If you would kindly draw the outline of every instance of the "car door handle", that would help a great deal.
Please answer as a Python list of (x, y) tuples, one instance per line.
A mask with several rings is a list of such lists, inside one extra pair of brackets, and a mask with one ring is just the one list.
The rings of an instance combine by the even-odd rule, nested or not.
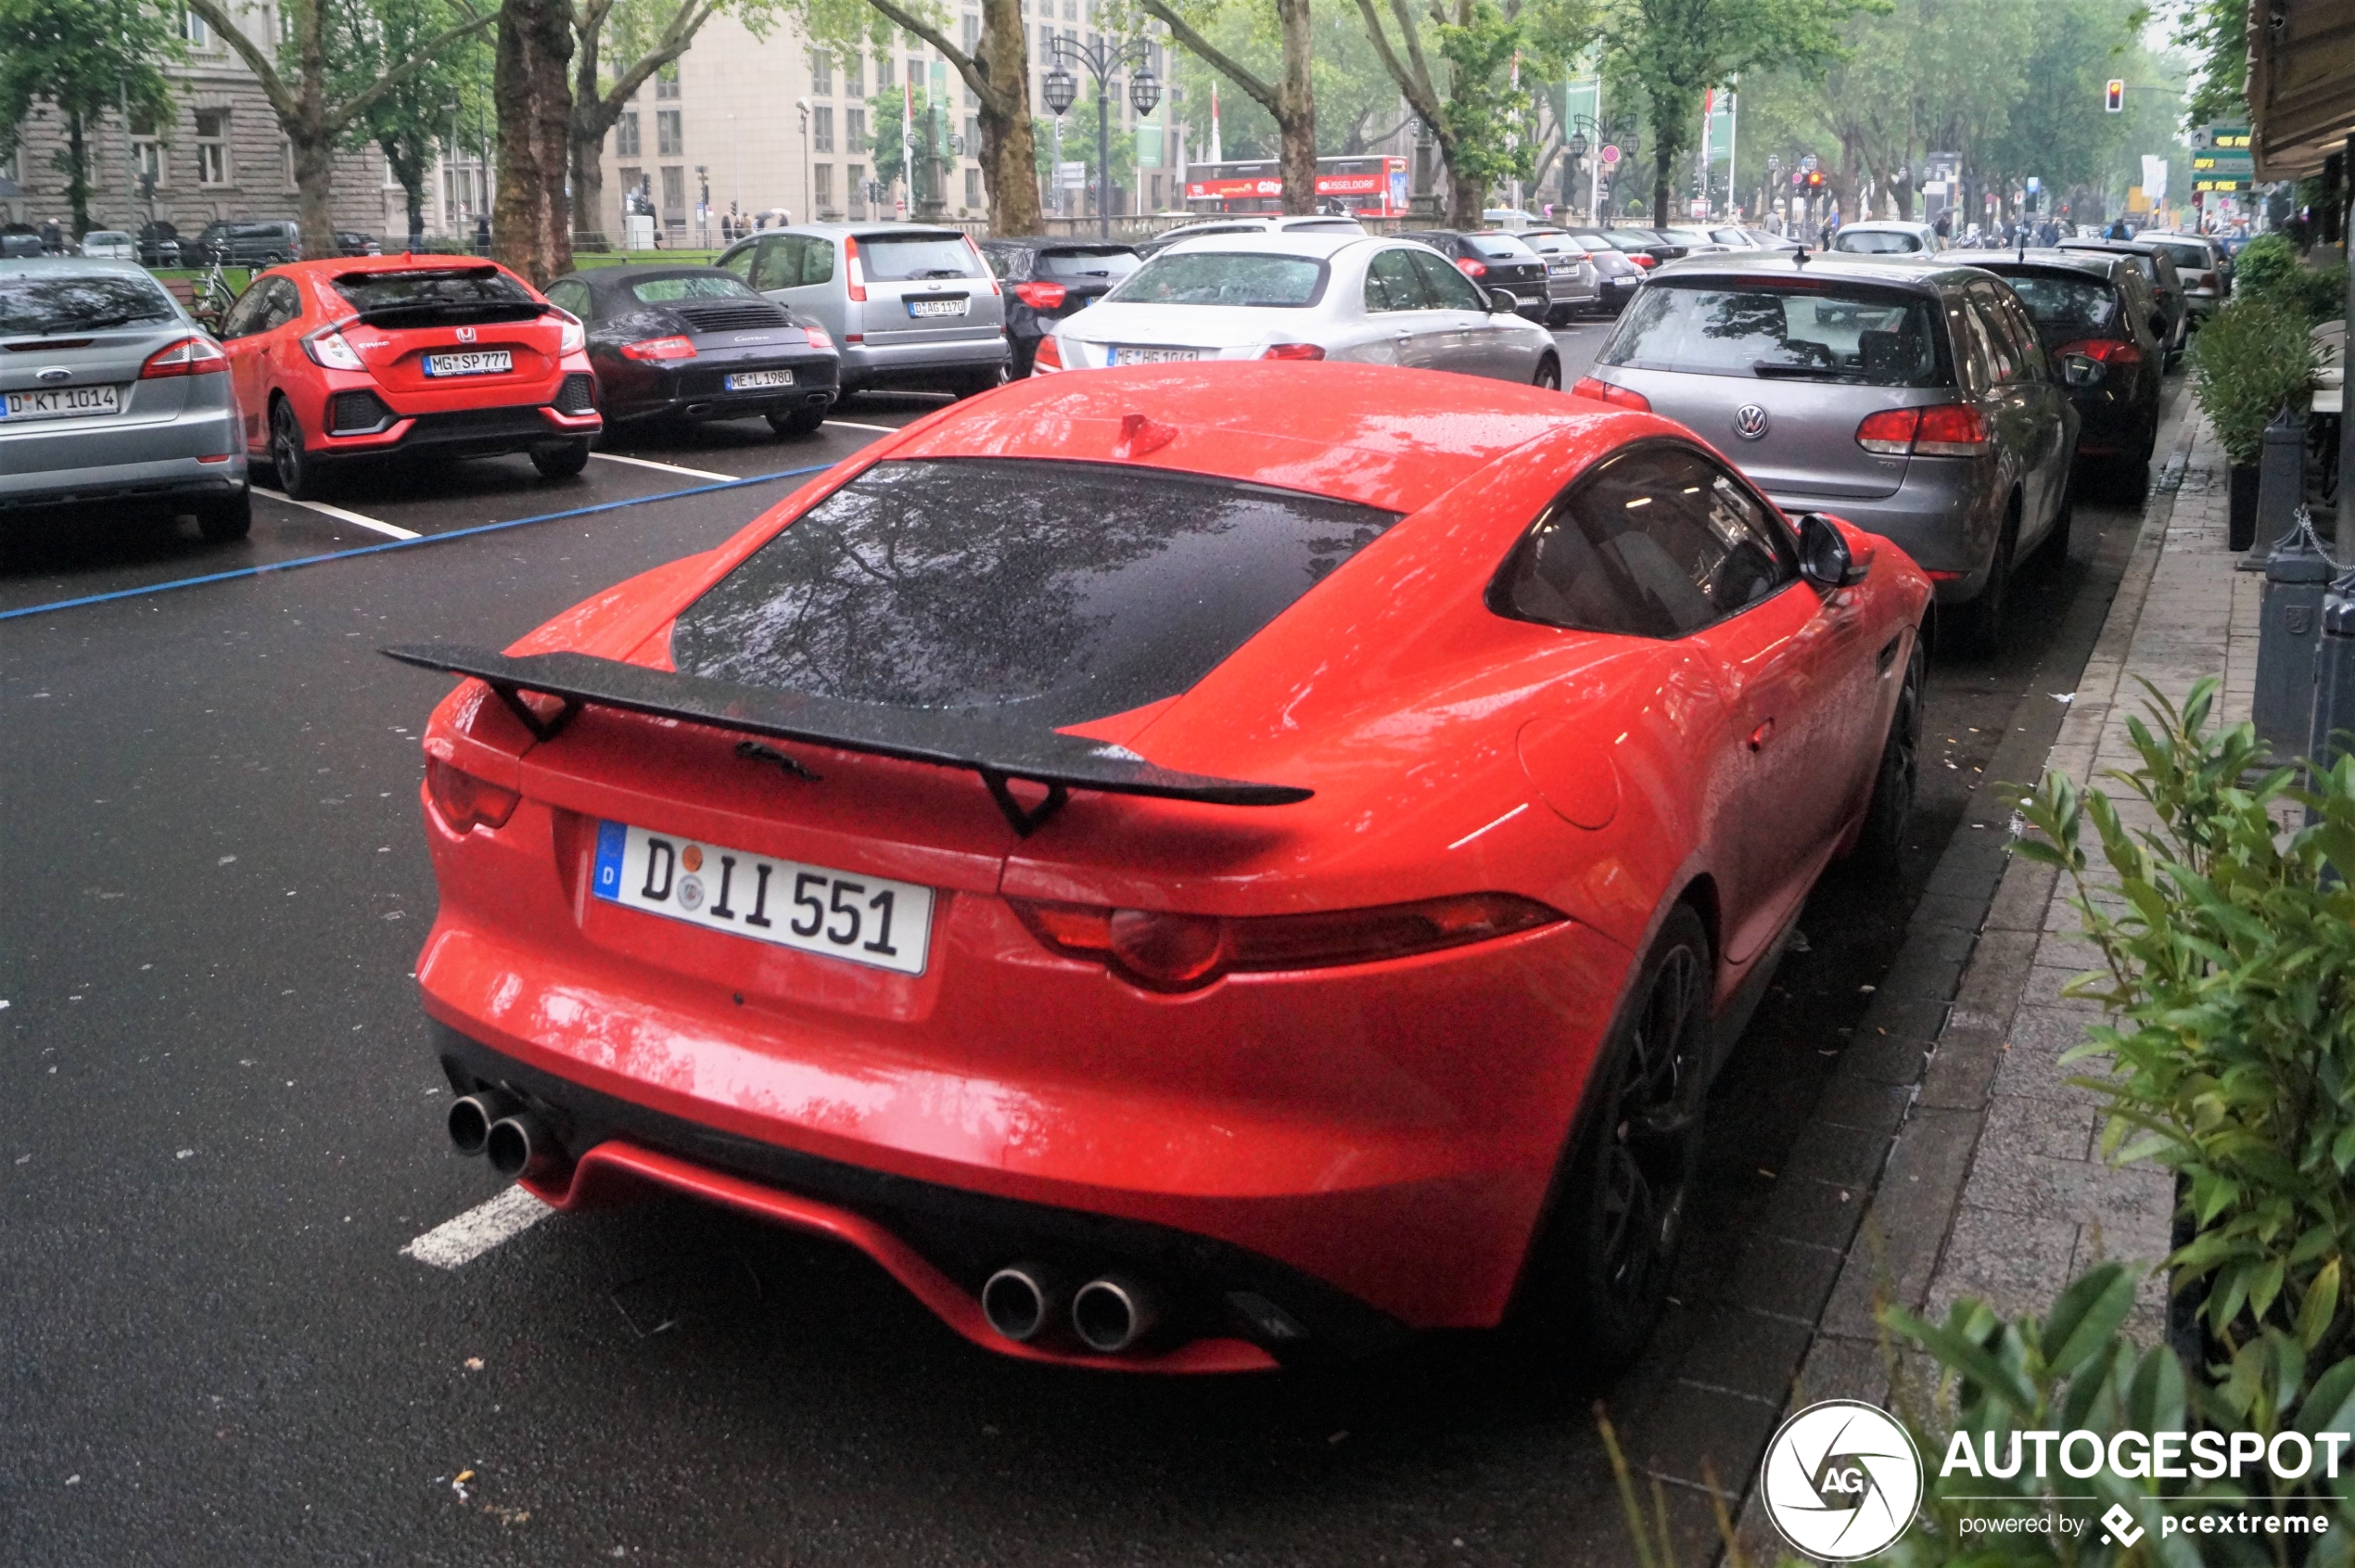
[(1752, 732), (1748, 740), (1748, 747), (1753, 752), (1760, 751), (1773, 736), (1775, 730), (1775, 721), (1771, 717), (1764, 720)]

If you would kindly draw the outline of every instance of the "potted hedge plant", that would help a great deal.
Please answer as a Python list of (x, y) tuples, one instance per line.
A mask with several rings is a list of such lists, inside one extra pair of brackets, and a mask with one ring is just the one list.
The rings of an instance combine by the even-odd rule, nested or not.
[(2230, 548), (2245, 550), (2254, 542), (2259, 466), (2266, 426), (2285, 403), (2304, 409), (2316, 360), (2303, 312), (2288, 307), (2267, 292), (2233, 300), (2196, 338), (2191, 352), (2194, 390), (2226, 454), (2230, 478)]

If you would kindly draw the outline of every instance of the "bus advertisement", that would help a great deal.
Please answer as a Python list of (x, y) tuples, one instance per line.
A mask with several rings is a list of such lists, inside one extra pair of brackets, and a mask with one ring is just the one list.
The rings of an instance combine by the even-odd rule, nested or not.
[[(1407, 160), (1399, 155), (1323, 156), (1317, 160), (1315, 193), (1320, 208), (1330, 203), (1357, 215), (1388, 217), (1405, 215), (1408, 208)], [(1280, 210), (1281, 181), (1279, 164), (1272, 159), (1191, 164), (1187, 171), (1186, 198), (1190, 208), (1213, 212), (1271, 212)]]

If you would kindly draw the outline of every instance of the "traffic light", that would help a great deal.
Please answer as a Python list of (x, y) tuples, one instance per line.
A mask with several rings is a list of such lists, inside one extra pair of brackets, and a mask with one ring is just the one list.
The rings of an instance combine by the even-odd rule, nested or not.
[(2107, 113), (2118, 113), (2122, 111), (2125, 83), (2120, 79), (2109, 79), (2106, 84), (2105, 108)]
[(1825, 176), (1820, 170), (1808, 171), (1805, 177), (1806, 187), (1812, 192), (1821, 188), (1825, 182)]

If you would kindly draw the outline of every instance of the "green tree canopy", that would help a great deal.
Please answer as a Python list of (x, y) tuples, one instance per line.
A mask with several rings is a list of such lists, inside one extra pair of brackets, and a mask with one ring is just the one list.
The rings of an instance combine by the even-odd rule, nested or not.
[(22, 121), (42, 103), (50, 106), (64, 121), (65, 144), (57, 156), (57, 166), (64, 174), (75, 238), (90, 230), (91, 131), (98, 122), (127, 108), (134, 117), (166, 121), (172, 114), (172, 94), (159, 64), (179, 58), (184, 49), (172, 16), (152, 0), (0, 0), (0, 158), (13, 153)]

